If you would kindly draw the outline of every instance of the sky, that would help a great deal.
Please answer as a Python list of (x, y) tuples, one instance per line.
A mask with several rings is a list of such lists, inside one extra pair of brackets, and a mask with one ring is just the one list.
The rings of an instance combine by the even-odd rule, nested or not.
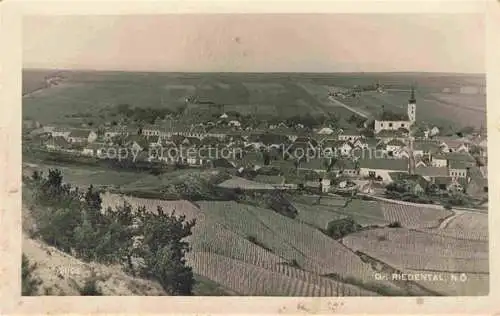
[(485, 73), (485, 53), (484, 16), (477, 14), (456, 14), (422, 14), (231, 14), (193, 14), (138, 16), (35, 16), (25, 17), (23, 24), (23, 68), (87, 69), (141, 71), (202, 72), (432, 72)]

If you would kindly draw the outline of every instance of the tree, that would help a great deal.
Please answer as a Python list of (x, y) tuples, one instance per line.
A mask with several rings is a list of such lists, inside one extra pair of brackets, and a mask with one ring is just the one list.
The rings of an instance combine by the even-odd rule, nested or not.
[(23, 252), (22, 257), (22, 267), (21, 271), (22, 281), (22, 296), (32, 296), (37, 294), (38, 288), (42, 281), (36, 277), (33, 273), (36, 268), (36, 264), (31, 265), (25, 254)]
[(193, 274), (191, 268), (186, 265), (185, 255), (189, 249), (189, 245), (184, 239), (192, 234), (191, 229), (195, 224), (195, 220), (190, 221), (186, 221), (185, 216), (176, 216), (174, 211), (170, 214), (165, 213), (161, 207), (158, 207), (156, 214), (148, 212), (143, 209), (138, 210), (137, 214), (139, 221), (139, 230), (143, 238), (138, 252), (144, 260), (144, 265), (141, 270), (141, 275), (157, 280), (162, 286), (166, 292), (172, 295), (191, 295), (194, 282)]

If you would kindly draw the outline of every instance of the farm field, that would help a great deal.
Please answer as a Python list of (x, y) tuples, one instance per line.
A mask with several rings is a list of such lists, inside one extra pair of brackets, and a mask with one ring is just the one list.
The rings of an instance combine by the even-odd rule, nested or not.
[[(451, 122), (464, 126), (480, 126), (486, 122), (486, 99), (484, 95), (446, 94), (424, 92), (416, 90), (417, 108), (417, 119), (420, 121), (429, 122), (435, 124), (451, 124)], [(382, 94), (377, 92), (372, 91), (364, 92), (360, 95), (354, 98), (338, 99), (343, 103), (354, 108), (369, 112), (373, 115), (379, 114), (382, 110), (382, 106), (387, 110), (397, 113), (405, 114), (409, 95), (409, 90), (405, 91), (388, 91)]]
[(188, 262), (193, 268), (201, 274), (241, 295), (264, 296), (376, 296), (376, 293), (363, 290), (351, 285), (340, 284), (327, 278), (318, 278), (315, 280), (307, 281), (297, 278), (292, 277), (257, 266), (211, 253), (193, 252), (188, 255)]
[(455, 211), (459, 214), (452, 217), (445, 223), (444, 227), (442, 227), (431, 229), (427, 229), (421, 230), (429, 233), (444, 236), (460, 239), (475, 240), (487, 242), (488, 240), (488, 215), (480, 213), (458, 213), (460, 211)]
[(454, 215), (452, 211), (441, 209), (428, 208), (417, 206), (403, 205), (391, 203), (380, 203), (384, 218), (391, 222), (399, 222), (403, 227), (410, 228), (418, 228), (437, 227), (440, 223), (441, 220), (449, 216)]
[[(431, 121), (437, 124), (447, 124), (453, 121), (469, 125), (478, 125), (485, 121), (485, 96), (457, 94), (454, 91), (468, 85), (485, 86), (484, 76), (472, 76), (386, 73), (378, 74), (345, 74), (263, 73), (159, 73), (88, 71), (65, 71), (61, 73), (65, 80), (59, 85), (40, 90), (23, 98), (23, 117), (35, 118), (43, 123), (63, 123), (72, 124), (80, 121), (76, 118), (66, 117), (76, 113), (94, 114), (93, 121), (99, 122), (102, 110), (123, 103), (139, 107), (166, 107), (174, 110), (185, 106), (185, 97), (195, 95), (202, 101), (208, 101), (224, 105), (224, 111), (237, 111), (244, 114), (255, 113), (262, 117), (287, 117), (295, 115), (333, 113), (345, 118), (349, 117), (352, 113), (343, 107), (334, 105), (326, 99), (329, 90), (351, 88), (355, 85), (371, 85), (378, 81), (393, 90), (383, 94), (365, 92), (359, 98), (340, 100), (346, 104), (374, 114), (380, 111), (382, 105), (391, 110), (405, 110), (408, 97), (408, 86), (416, 82), (418, 87), (417, 92), (418, 116), (420, 120)], [(40, 81), (51, 70), (41, 71), (23, 70), (23, 91), (30, 91), (40, 86)], [(450, 89), (454, 93), (442, 94), (444, 88)], [(206, 107), (209, 105), (201, 104), (194, 108)]]
[(184, 200), (170, 201), (151, 199), (138, 198), (111, 193), (106, 192), (106, 193), (101, 194), (102, 206), (103, 211), (126, 203), (130, 204), (133, 210), (137, 210), (137, 208), (144, 206), (148, 212), (156, 213), (158, 206), (162, 208), (165, 213), (171, 213), (175, 212), (176, 215), (181, 216), (186, 216), (186, 220), (190, 220), (199, 218), (203, 216), (203, 214), (195, 205), (188, 201)]
[(58, 165), (57, 166), (48, 164), (34, 164), (24, 163), (22, 169), (23, 175), (30, 177), (34, 170), (41, 170), (46, 176), (49, 169), (59, 169), (62, 173), (65, 181), (74, 185), (83, 186), (85, 187), (90, 185), (99, 186), (123, 186), (138, 181), (138, 178), (145, 175), (140, 173), (123, 171), (119, 171), (96, 167), (78, 167)]
[(331, 211), (328, 207), (324, 207), (320, 205), (314, 205), (298, 203), (293, 203), (294, 207), (298, 210), (298, 214), (297, 219), (313, 226), (319, 229), (327, 229), (329, 221), (331, 222), (348, 218), (348, 216)]
[(399, 269), (425, 270), (430, 271), (461, 272), (480, 273), (488, 274), (489, 270), (488, 253), (488, 243), (478, 241), (457, 239), (414, 231), (403, 228), (387, 228), (357, 232), (346, 237), (342, 240), (346, 246), (354, 250), (359, 250), (388, 264)]

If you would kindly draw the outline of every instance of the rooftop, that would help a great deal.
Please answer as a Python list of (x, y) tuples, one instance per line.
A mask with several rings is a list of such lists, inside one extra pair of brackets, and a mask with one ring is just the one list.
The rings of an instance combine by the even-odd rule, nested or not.
[(82, 138), (87, 138), (89, 135), (91, 131), (92, 130), (78, 129), (74, 129), (70, 131), (69, 137)]
[(400, 171), (408, 171), (408, 159), (395, 159), (383, 158), (381, 159), (360, 159), (359, 164), (360, 168), (373, 169), (387, 170)]
[(416, 168), (415, 169), (415, 174), (423, 176), (436, 177), (443, 177), (448, 176), (448, 168), (444, 167), (418, 167)]

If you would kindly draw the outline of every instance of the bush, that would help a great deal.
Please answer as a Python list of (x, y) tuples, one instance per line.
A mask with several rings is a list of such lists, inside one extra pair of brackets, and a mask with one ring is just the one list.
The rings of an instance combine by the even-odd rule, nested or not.
[(97, 279), (94, 274), (92, 276), (86, 279), (83, 287), (79, 289), (80, 295), (85, 296), (102, 296), (103, 294), (97, 285)]
[(391, 222), (388, 226), (390, 228), (398, 228), (402, 227), (399, 221), (393, 221), (395, 222)]
[(43, 282), (36, 277), (35, 277), (33, 273), (36, 268), (36, 264), (31, 265), (27, 257), (22, 253), (22, 267), (21, 271), (22, 277), (22, 296), (32, 296), (37, 294), (39, 285)]
[(360, 230), (362, 226), (358, 224), (351, 218), (347, 219), (345, 219), (328, 223), (328, 226), (326, 230), (326, 234), (331, 237), (335, 239), (338, 239), (343, 237), (348, 234), (353, 233)]

